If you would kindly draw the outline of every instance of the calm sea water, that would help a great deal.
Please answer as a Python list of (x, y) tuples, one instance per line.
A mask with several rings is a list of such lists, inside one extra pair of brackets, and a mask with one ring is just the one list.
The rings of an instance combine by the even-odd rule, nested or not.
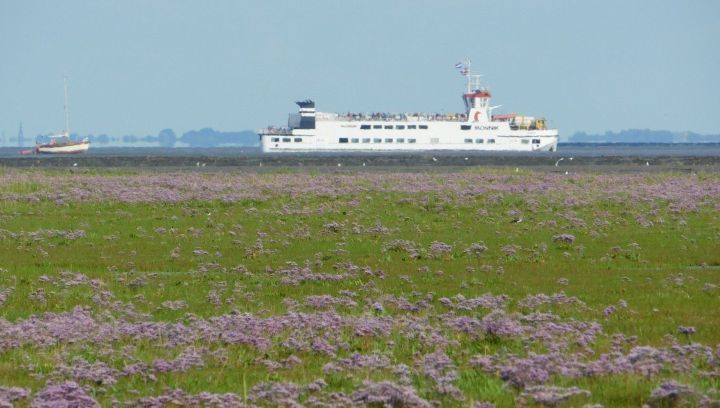
[[(572, 157), (592, 157), (609, 156), (632, 157), (673, 156), (679, 157), (696, 156), (720, 156), (720, 144), (695, 144), (561, 144), (557, 152), (535, 152), (531, 153), (513, 152), (434, 152), (433, 155), (446, 156), (458, 155), (471, 156), (519, 156)], [(93, 147), (83, 155), (98, 157), (133, 157), (144, 156), (167, 157), (223, 157), (256, 156), (264, 155), (259, 148), (237, 147), (195, 148), (132, 147)], [(13, 147), (0, 147), (0, 157), (6, 158), (15, 157), (21, 157), (20, 152), (21, 148)], [(338, 153), (305, 153), (301, 154), (291, 154), (288, 156), (327, 156), (338, 155)], [(391, 153), (374, 153), (373, 156), (382, 155), (417, 155), (423, 152), (405, 153), (393, 152)], [(355, 153), (339, 153), (345, 156), (369, 156), (365, 151)], [(274, 154), (276, 156), (289, 154)]]

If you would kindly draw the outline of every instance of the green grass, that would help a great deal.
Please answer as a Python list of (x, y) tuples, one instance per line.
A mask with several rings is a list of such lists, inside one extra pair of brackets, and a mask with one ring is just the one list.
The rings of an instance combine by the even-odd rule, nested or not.
[[(565, 318), (600, 321), (607, 336), (616, 333), (638, 336), (638, 345), (667, 345), (666, 335), (676, 335), (679, 324), (698, 328), (691, 340), (714, 347), (720, 340), (720, 289), (707, 290), (706, 284), (720, 284), (720, 225), (717, 196), (691, 212), (676, 214), (661, 198), (631, 203), (600, 198), (571, 208), (562, 206), (563, 191), (529, 197), (517, 193), (497, 199), (491, 193), (468, 198), (447, 195), (369, 191), (332, 197), (277, 195), (231, 203), (204, 201), (161, 204), (104, 202), (1, 201), (0, 210), (0, 288), (14, 287), (0, 310), (8, 322), (42, 313), (67, 311), (79, 305), (102, 312), (92, 299), (94, 292), (87, 284), (66, 288), (38, 280), (43, 274), (56, 279), (63, 270), (101, 280), (118, 301), (133, 303), (136, 309), (158, 321), (185, 321), (187, 312), (205, 318), (235, 311), (266, 316), (285, 313), (287, 298), (302, 303), (305, 296), (355, 290), (373, 280), (379, 293), (410, 297), (413, 292), (433, 293), (436, 309), (437, 299), (461, 294), (469, 298), (489, 292), (511, 296), (511, 310), (517, 310), (517, 302), (529, 294), (564, 292), (585, 302), (588, 308), (561, 306), (545, 308)], [(229, 360), (179, 374), (160, 374), (157, 382), (148, 382), (137, 376), (120, 379), (116, 385), (92, 388), (102, 403), (160, 394), (164, 387), (178, 387), (190, 392), (244, 392), (258, 382), (274, 380), (304, 384), (325, 377), (330, 390), (350, 392), (364, 379), (394, 379), (387, 371), (325, 375), (321, 368), (333, 358), (309, 353), (296, 353), (303, 361), (301, 369), (268, 370), (256, 361), (266, 357), (280, 360), (290, 354), (276, 347), (266, 353), (241, 346), (228, 346)], [(117, 352), (127, 344), (119, 343), (111, 351), (81, 345), (65, 344), (42, 349), (29, 347), (0, 351), (0, 385), (29, 387), (37, 392), (45, 383), (59, 359), (79, 356), (121, 368), (126, 361)], [(455, 383), (469, 398), (461, 403), (436, 394), (427, 378), (415, 375), (412, 382), (422, 397), (439, 400), (445, 405), (468, 405), (471, 401), (492, 400), (499, 406), (514, 406), (516, 392), (497, 379), (462, 363), (475, 354), (508, 350), (522, 352), (522, 345), (504, 340), (497, 343), (456, 335), (460, 377)], [(590, 389), (593, 401), (609, 406), (640, 406), (661, 378), (676, 378), (705, 390), (720, 386), (717, 380), (706, 380), (697, 373), (663, 374), (657, 378), (621, 376), (579, 380), (554, 379), (551, 383)], [(297, 286), (282, 285), (278, 274), (265, 271), (279, 269), (289, 261), (314, 265), (314, 271), (333, 273), (333, 265), (343, 261), (384, 271), (385, 279), (364, 276), (335, 283), (307, 282)], [(383, 339), (354, 338), (346, 335), (352, 351), (385, 353), (412, 367), (415, 353), (432, 352), (417, 342), (395, 334), (392, 347)], [(452, 245), (454, 251), (436, 260), (425, 255), (415, 260), (405, 253), (382, 251), (385, 244), (394, 239), (412, 240), (425, 250), (436, 240)], [(133, 344), (135, 358), (150, 363), (157, 358), (174, 358), (181, 350), (169, 350), (144, 342)], [(0, 193), (28, 194), (53, 188), (33, 181), (0, 186)], [(32, 238), (26, 233), (41, 230), (85, 230), (85, 236), (74, 240), (58, 237)], [(391, 231), (387, 235), (352, 233), (353, 224), (370, 227), (380, 224)], [(463, 253), (464, 248), (481, 240), (489, 249), (479, 260)], [(551, 238), (562, 232), (577, 236), (573, 245), (557, 245)], [(630, 305), (605, 318), (602, 309), (623, 299)], [(165, 301), (184, 300), (188, 308), (175, 311), (159, 307)], [(208, 302), (207, 293), (215, 288), (225, 303), (217, 307)], [(520, 246), (515, 256), (505, 256), (500, 249), (509, 244)], [(635, 219), (645, 213), (654, 226), (643, 229)], [(361, 294), (358, 310), (338, 308), (341, 314), (360, 314), (364, 305)], [(332, 222), (343, 224), (339, 233), (326, 230), (322, 225)], [(34, 301), (30, 295), (40, 289), (45, 292), (46, 302)], [(263, 252), (249, 251), (259, 238), (263, 242)], [(237, 265), (244, 265), (253, 275), (232, 272)], [(606, 339), (595, 345), (597, 352), (607, 349)], [(198, 272), (207, 263), (219, 264), (206, 272)], [(45, 376), (32, 375), (29, 361)], [(513, 211), (522, 213), (522, 222), (515, 224)], [(383, 314), (397, 315), (402, 312), (387, 307)], [(208, 251), (208, 255), (194, 256), (194, 249)], [(2, 231), (24, 235), (15, 239)], [(287, 215), (285, 208), (303, 211)], [(585, 398), (569, 403), (583, 405)], [(48, 178), (64, 176), (48, 172)], [(565, 277), (567, 285), (557, 283)]]

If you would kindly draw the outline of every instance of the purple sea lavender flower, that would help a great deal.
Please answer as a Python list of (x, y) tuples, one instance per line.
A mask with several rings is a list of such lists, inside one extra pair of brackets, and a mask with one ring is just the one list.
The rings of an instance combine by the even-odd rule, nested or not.
[(502, 246), (500, 250), (507, 257), (511, 257), (515, 256), (520, 248), (518, 245), (511, 244), (507, 244), (507, 245)]
[(203, 256), (208, 254), (208, 252), (202, 249), (198, 248), (192, 251), (195, 256)]
[(12, 292), (14, 289), (14, 287), (9, 287), (1, 290), (0, 291), (0, 306), (1, 306), (6, 302), (8, 297)]
[(167, 301), (162, 302), (161, 307), (162, 307), (166, 309), (175, 311), (178, 310), (183, 309), (187, 307), (187, 303), (186, 302), (182, 300), (172, 301), (169, 300)]
[(652, 391), (648, 402), (650, 406), (679, 406), (680, 402), (686, 399), (697, 396), (698, 394), (694, 387), (680, 383), (674, 380), (669, 380), (671, 381), (664, 382)]
[(464, 395), (453, 383), (459, 376), (454, 363), (446, 353), (441, 350), (425, 355), (420, 364), (423, 369), (423, 373), (430, 378), (436, 383), (436, 388), (439, 393), (449, 395), (458, 400), (464, 400)]
[(103, 362), (90, 363), (80, 357), (72, 362), (72, 364), (68, 366), (63, 365), (59, 366), (57, 371), (62, 375), (67, 376), (75, 380), (88, 380), (93, 382), (98, 385), (103, 384), (108, 385), (115, 384), (117, 381), (116, 377), (119, 373), (118, 370), (111, 368)]
[(391, 241), (387, 243), (383, 246), (383, 251), (402, 252), (408, 253), (411, 257), (415, 258), (419, 257), (419, 250), (417, 245), (415, 242), (411, 241), (397, 239)]
[(336, 222), (329, 222), (331, 223), (324, 224), (323, 227), (326, 231), (336, 233), (340, 232), (342, 228), (342, 225)]
[(0, 406), (5, 407), (13, 407), (17, 401), (28, 399), (31, 393), (29, 389), (17, 387), (0, 387)]
[(418, 396), (415, 390), (411, 387), (398, 385), (388, 381), (378, 383), (366, 382), (362, 388), (354, 392), (351, 397), (353, 402), (369, 406), (397, 407), (410, 408), (431, 408), (432, 404)]
[(617, 308), (613, 305), (609, 305), (603, 310), (603, 314), (605, 317), (609, 317), (611, 315), (615, 313), (616, 309)]
[(532, 402), (538, 405), (548, 407), (553, 407), (557, 406), (569, 398), (582, 395), (589, 397), (591, 395), (589, 391), (574, 387), (567, 388), (547, 386), (531, 386), (526, 388), (519, 396), (519, 401), (524, 404)]
[(694, 334), (696, 331), (695, 327), (691, 326), (679, 326), (678, 328), (678, 332), (684, 335), (688, 336)]
[(72, 381), (68, 381), (60, 384), (52, 384), (47, 386), (36, 395), (31, 404), (31, 408), (99, 408), (100, 404), (95, 399), (91, 397), (76, 383)]
[(177, 406), (190, 407), (206, 407), (229, 408), (240, 408), (244, 407), (241, 397), (233, 393), (219, 394), (204, 392), (194, 395), (185, 393), (182, 389), (166, 390), (161, 396), (145, 397), (138, 400), (128, 401), (125, 406), (134, 407), (173, 407)]
[(465, 249), (464, 252), (465, 253), (469, 255), (477, 257), (481, 257), (483, 253), (487, 251), (487, 246), (482, 242), (477, 242), (479, 243), (474, 243), (470, 244), (470, 246)]
[(293, 383), (266, 382), (255, 385), (250, 391), (248, 396), (248, 400), (273, 406), (298, 406), (298, 401), (297, 400), (301, 392), (301, 390), (299, 386)]
[(442, 257), (452, 252), (453, 247), (450, 245), (443, 242), (437, 241), (433, 241), (430, 245), (429, 252), (431, 256), (437, 258)]
[(312, 382), (312, 383), (308, 384), (307, 389), (310, 392), (318, 392), (320, 391), (327, 386), (327, 384), (324, 379), (320, 378)]
[(571, 234), (567, 234), (563, 233), (565, 234), (561, 234), (553, 236), (553, 242), (565, 245), (570, 245), (574, 243), (576, 239), (577, 238), (573, 235)]
[(340, 365), (347, 369), (362, 369), (369, 368), (375, 370), (387, 368), (390, 364), (389, 358), (379, 354), (365, 355), (358, 353), (354, 353), (349, 357), (338, 361)]

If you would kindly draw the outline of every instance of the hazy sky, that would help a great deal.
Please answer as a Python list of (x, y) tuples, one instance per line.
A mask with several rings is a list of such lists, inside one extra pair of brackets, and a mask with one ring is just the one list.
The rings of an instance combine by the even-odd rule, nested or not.
[(363, 112), (462, 111), (463, 78), (452, 65), (467, 56), (493, 92), (493, 103), (503, 105), (499, 111), (547, 116), (565, 138), (576, 131), (596, 132), (632, 128), (687, 130), (703, 133), (720, 133), (720, 1), (607, 0), (597, 1), (452, 1), (337, 1), (258, 1), (226, 0), (198, 1), (130, 0), (104, 1), (0, 0), (0, 130), (14, 136), (21, 120), (27, 137), (63, 129), (63, 75), (69, 76), (72, 131), (83, 134), (148, 135), (169, 127), (179, 133), (204, 127), (230, 131), (285, 124), (289, 112), (296, 110), (295, 99), (314, 98), (320, 111)]

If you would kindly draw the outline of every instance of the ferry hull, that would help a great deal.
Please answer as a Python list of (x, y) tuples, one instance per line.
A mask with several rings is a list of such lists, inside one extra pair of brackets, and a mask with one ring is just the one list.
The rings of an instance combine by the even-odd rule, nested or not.
[[(522, 152), (545, 151), (557, 151), (558, 133), (556, 129), (526, 130), (512, 130), (507, 122), (476, 124), (469, 122), (417, 122), (414, 129), (408, 129), (407, 122), (366, 122), (318, 121), (316, 129), (294, 129), (283, 132), (261, 131), (260, 136), (262, 151), (267, 153), (278, 152), (357, 152), (404, 152), (440, 150), (449, 151), (515, 151)], [(372, 129), (380, 125), (383, 129)], [(418, 129), (421, 125), (427, 129)]]

